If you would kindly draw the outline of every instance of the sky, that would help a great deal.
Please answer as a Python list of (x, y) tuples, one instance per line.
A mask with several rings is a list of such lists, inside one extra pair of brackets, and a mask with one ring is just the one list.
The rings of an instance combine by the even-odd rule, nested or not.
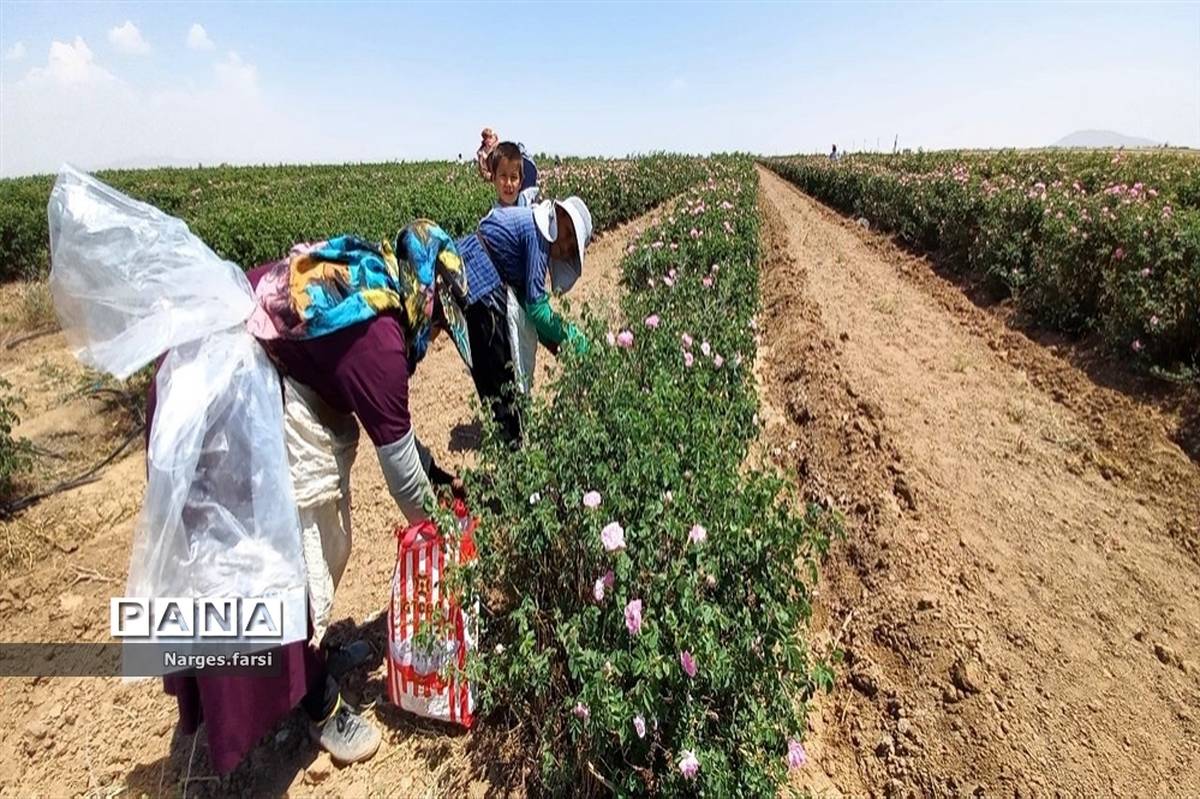
[(615, 155), (662, 150), (701, 153), (736, 150), (768, 154), (853, 149), (918, 148), (1044, 146), (1080, 129), (1104, 129), (1179, 145), (1200, 146), (1200, 2), (1167, 4), (805, 3), (410, 4), (375, 2), (24, 3), (0, 0), (0, 176), (53, 172), (66, 160), (86, 169), (164, 165), (391, 161), (472, 157), (484, 125), (541, 153)]

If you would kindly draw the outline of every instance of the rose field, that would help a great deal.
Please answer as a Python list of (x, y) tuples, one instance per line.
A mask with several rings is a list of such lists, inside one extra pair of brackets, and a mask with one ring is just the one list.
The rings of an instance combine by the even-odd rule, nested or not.
[[(469, 231), (494, 200), (494, 189), (479, 180), (473, 166), (439, 162), (324, 167), (239, 167), (98, 172), (96, 176), (118, 189), (185, 220), (191, 229), (221, 256), (248, 267), (277, 257), (296, 241), (309, 240), (333, 230), (351, 230), (374, 239), (386, 235), (396, 219), (433, 218), (454, 236)], [(696, 160), (666, 155), (625, 161), (573, 159), (543, 169), (540, 180), (547, 195), (586, 194), (599, 227), (614, 225), (674, 194), (701, 177)], [(45, 176), (0, 181), (0, 279), (41, 276), (48, 269), (46, 201), (54, 178)]]
[[(443, 336), (412, 377), (412, 425), (440, 462), (465, 476), (479, 558), (453, 572), (453, 586), (478, 602), (479, 639), (468, 665), (481, 719), (470, 732), (407, 714), (387, 701), (384, 624), (400, 517), (373, 456), (353, 465), (354, 550), (338, 593), (328, 642), (368, 641), (373, 656), (346, 677), (342, 692), (384, 731), (384, 745), (371, 760), (341, 769), (308, 743), (305, 720), (295, 712), (229, 776), (212, 770), (204, 737), (175, 730), (176, 704), (155, 680), (0, 677), (0, 795), (159, 796), (924, 796), (1189, 795), (1200, 793), (1200, 232), (1200, 162), (1190, 153), (995, 151), (773, 157), (652, 155), (616, 160), (539, 157), (543, 196), (582, 195), (597, 228), (578, 287), (554, 303), (588, 336), (585, 350), (540, 355), (535, 391), (522, 400), (524, 443), (511, 449), (480, 416), (472, 380)], [(0, 181), (0, 273), (13, 297), (0, 323), (0, 641), (108, 641), (108, 597), (121, 593), (145, 482), (143, 373), (123, 385), (80, 366), (58, 330), (46, 293), (48, 176)], [(470, 164), (426, 163), (134, 170), (100, 173), (102, 180), (181, 219), (221, 256), (245, 268), (282, 256), (291, 244), (347, 231), (381, 239), (414, 217), (432, 218), (454, 235), (469, 233), (495, 197)]]
[(1193, 155), (1123, 153), (969, 153), (941, 152), (915, 155), (857, 156), (834, 163), (823, 157), (774, 159), (771, 167), (817, 199), (899, 237), (902, 242), (932, 254), (951, 271), (985, 274), (999, 290), (1010, 293), (1037, 321), (1075, 333), (1095, 329), (1115, 349), (1168, 368), (1192, 370), (1200, 356), (1200, 171)]

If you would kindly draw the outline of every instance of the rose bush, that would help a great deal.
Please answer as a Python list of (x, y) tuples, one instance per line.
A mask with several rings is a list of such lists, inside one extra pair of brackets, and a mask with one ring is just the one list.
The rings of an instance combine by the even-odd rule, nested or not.
[(29, 467), (32, 461), (30, 443), (24, 439), (13, 436), (13, 429), (21, 422), (16, 410), (24, 404), (19, 395), (10, 393), (12, 386), (7, 380), (0, 378), (0, 500), (7, 500), (13, 492), (14, 483)]
[(504, 709), (528, 745), (538, 791), (567, 796), (601, 786), (620, 795), (776, 796), (789, 768), (800, 764), (807, 697), (831, 681), (830, 669), (809, 651), (803, 634), (817, 564), (835, 525), (815, 508), (799, 508), (778, 476), (746, 468), (745, 459), (756, 430), (757, 402), (751, 367), (756, 350), (751, 321), (758, 307), (758, 229), (754, 173), (750, 161), (719, 159), (705, 165), (711, 178), (683, 195), (674, 212), (634, 243), (624, 262), (624, 324), (607, 331), (589, 319), (590, 351), (567, 357), (550, 399), (526, 407), (525, 444), (515, 452), (490, 438), (469, 481), (481, 517), (478, 561), (462, 576), (485, 601), (482, 642), (473, 675), (485, 710)]
[(823, 157), (768, 159), (766, 165), (816, 198), (845, 213), (868, 218), (874, 226), (897, 235), (903, 242), (934, 254), (946, 268), (991, 276), (997, 288), (1011, 293), (1038, 322), (1069, 332), (1098, 331), (1113, 349), (1175, 371), (1194, 372), (1200, 364), (1200, 166), (1193, 155), (1001, 151), (994, 153), (946, 152), (887, 156), (857, 155), (834, 163)]

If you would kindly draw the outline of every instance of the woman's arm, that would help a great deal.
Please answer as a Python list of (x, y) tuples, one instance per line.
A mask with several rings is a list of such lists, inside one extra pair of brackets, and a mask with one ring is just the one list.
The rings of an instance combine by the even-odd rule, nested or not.
[(436, 463), (430, 450), (421, 443), (419, 439), (415, 439), (415, 443), (422, 466), (430, 481), (435, 487), (452, 486), (456, 480), (456, 476), (444, 470)]
[(413, 431), (409, 430), (403, 437), (396, 441), (376, 448), (377, 453), (389, 492), (410, 524), (428, 518), (424, 508), (425, 499), (433, 495), (428, 474), (423, 466), (420, 455), (420, 446)]

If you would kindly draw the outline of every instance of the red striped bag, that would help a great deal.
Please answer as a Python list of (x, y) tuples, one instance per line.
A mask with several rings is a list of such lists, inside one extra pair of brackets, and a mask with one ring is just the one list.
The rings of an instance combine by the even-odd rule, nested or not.
[[(441, 581), (449, 559), (455, 556), (432, 521), (424, 521), (396, 531), (399, 542), (388, 616), (388, 696), (393, 704), (419, 715), (471, 727), (474, 720), (474, 699), (465, 672), (468, 655), (475, 645), (472, 615), (462, 608), (458, 598), (442, 588)], [(454, 510), (461, 528), (461, 561), (467, 562), (476, 556), (473, 534), (476, 522), (470, 518), (461, 502), (456, 502)]]

